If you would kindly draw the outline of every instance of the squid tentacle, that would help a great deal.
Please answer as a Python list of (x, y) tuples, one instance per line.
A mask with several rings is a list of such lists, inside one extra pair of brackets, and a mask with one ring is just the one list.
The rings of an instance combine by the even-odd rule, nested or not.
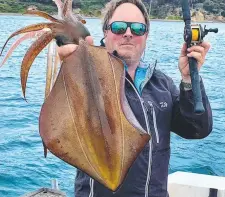
[(29, 71), (32, 64), (37, 55), (45, 48), (54, 37), (53, 33), (51, 32), (45, 32), (42, 36), (33, 43), (25, 55), (22, 62), (21, 71), (21, 83), (24, 99), (26, 100), (25, 96), (26, 84), (28, 76)]
[(49, 28), (49, 29), (53, 30), (63, 24), (61, 23), (38, 23), (40, 24), (30, 25), (21, 29), (17, 31), (12, 34), (11, 35), (7, 40), (4, 45), (0, 53), (0, 57), (1, 56), (3, 51), (9, 40), (15, 36), (23, 33), (27, 33), (29, 32), (41, 30), (45, 28)]
[(52, 77), (53, 69), (53, 52), (54, 54), (53, 44), (51, 41), (48, 46), (47, 64), (46, 80), (45, 95), (45, 99), (47, 98), (50, 92), (52, 80), (53, 76)]
[(39, 31), (30, 32), (26, 33), (26, 34), (15, 41), (7, 52), (2, 61), (0, 64), (0, 67), (3, 66), (8, 59), (11, 55), (13, 52), (17, 47), (19, 45), (25, 40), (29, 39), (36, 38), (40, 37), (44, 32), (44, 30), (41, 30)]
[[(53, 66), (53, 55), (58, 55), (56, 51), (54, 51), (55, 46), (55, 42), (51, 42), (51, 40), (48, 48), (47, 65), (46, 79), (45, 94), (45, 99), (46, 99), (51, 91), (53, 85), (55, 81), (57, 68), (57, 64), (60, 63), (56, 61), (58, 60), (57, 56), (55, 57), (55, 61)], [(47, 147), (44, 142), (43, 140), (42, 140), (44, 151), (44, 156), (46, 159), (47, 155), (47, 151), (48, 153)]]
[(63, 2), (60, 0), (53, 0), (55, 3), (58, 9), (58, 16), (61, 20), (62, 19), (62, 15), (63, 11), (62, 12), (63, 8)]
[(67, 14), (72, 12), (72, 0), (65, 0), (63, 10), (63, 15), (66, 16), (67, 16)]
[(56, 49), (56, 47), (54, 52), (55, 52), (54, 66), (53, 71), (53, 78), (52, 82), (51, 87), (52, 88), (56, 80), (58, 68), (60, 63), (60, 59)]
[(56, 22), (56, 23), (60, 21), (57, 19), (45, 12), (37, 10), (28, 10), (24, 13), (26, 14), (37, 15), (46, 19), (50, 20), (52, 22)]

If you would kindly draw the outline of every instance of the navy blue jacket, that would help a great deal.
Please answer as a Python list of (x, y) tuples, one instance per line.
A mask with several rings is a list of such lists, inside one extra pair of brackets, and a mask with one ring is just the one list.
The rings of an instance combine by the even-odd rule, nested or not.
[(202, 79), (200, 85), (203, 99), (203, 103), (206, 110), (202, 115), (195, 115), (193, 109), (192, 90), (185, 91), (181, 84), (178, 90), (171, 78), (167, 76), (158, 70), (155, 70), (149, 74), (143, 86), (141, 94), (136, 90), (131, 78), (127, 73), (126, 78), (125, 89), (127, 99), (137, 119), (144, 129), (151, 131), (152, 139), (145, 147), (132, 166), (125, 180), (120, 188), (116, 192), (112, 192), (96, 181), (95, 181), (78, 169), (75, 184), (75, 197), (167, 197), (168, 195), (167, 189), (168, 169), (170, 154), (170, 137), (171, 131), (186, 139), (198, 139), (205, 138), (212, 130), (212, 114), (211, 109), (204, 87)]

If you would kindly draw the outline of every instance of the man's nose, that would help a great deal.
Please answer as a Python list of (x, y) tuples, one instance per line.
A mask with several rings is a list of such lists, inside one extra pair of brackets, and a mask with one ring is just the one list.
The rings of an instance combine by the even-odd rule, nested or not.
[(123, 36), (124, 37), (128, 37), (132, 38), (133, 37), (133, 33), (132, 35), (131, 30), (129, 26)]

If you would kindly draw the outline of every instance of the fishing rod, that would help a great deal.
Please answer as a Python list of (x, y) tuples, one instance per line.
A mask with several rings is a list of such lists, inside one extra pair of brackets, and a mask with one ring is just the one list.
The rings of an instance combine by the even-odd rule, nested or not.
[[(187, 48), (188, 48), (194, 45), (199, 45), (202, 41), (203, 43), (203, 38), (210, 32), (218, 33), (218, 28), (212, 29), (206, 29), (206, 25), (205, 24), (204, 28), (199, 24), (191, 24), (191, 17), (189, 4), (188, 0), (180, 0), (182, 1), (182, 5), (183, 19), (185, 23), (184, 32), (184, 40), (187, 44)], [(194, 103), (194, 112), (197, 114), (202, 114), (205, 110), (202, 101), (202, 97), (200, 87), (200, 79), (198, 70), (197, 65), (197, 61), (196, 59), (192, 57), (188, 57), (190, 74), (191, 78), (192, 87)]]

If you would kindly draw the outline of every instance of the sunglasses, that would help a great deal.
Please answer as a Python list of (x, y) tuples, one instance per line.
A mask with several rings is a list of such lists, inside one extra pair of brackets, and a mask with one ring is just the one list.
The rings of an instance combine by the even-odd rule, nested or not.
[(136, 22), (128, 22), (120, 21), (116, 21), (110, 24), (111, 25), (106, 26), (106, 30), (107, 30), (111, 29), (112, 33), (117, 34), (124, 34), (127, 30), (128, 27), (130, 27), (131, 31), (131, 33), (135, 35), (140, 36), (144, 35), (147, 31), (147, 28), (145, 24)]

